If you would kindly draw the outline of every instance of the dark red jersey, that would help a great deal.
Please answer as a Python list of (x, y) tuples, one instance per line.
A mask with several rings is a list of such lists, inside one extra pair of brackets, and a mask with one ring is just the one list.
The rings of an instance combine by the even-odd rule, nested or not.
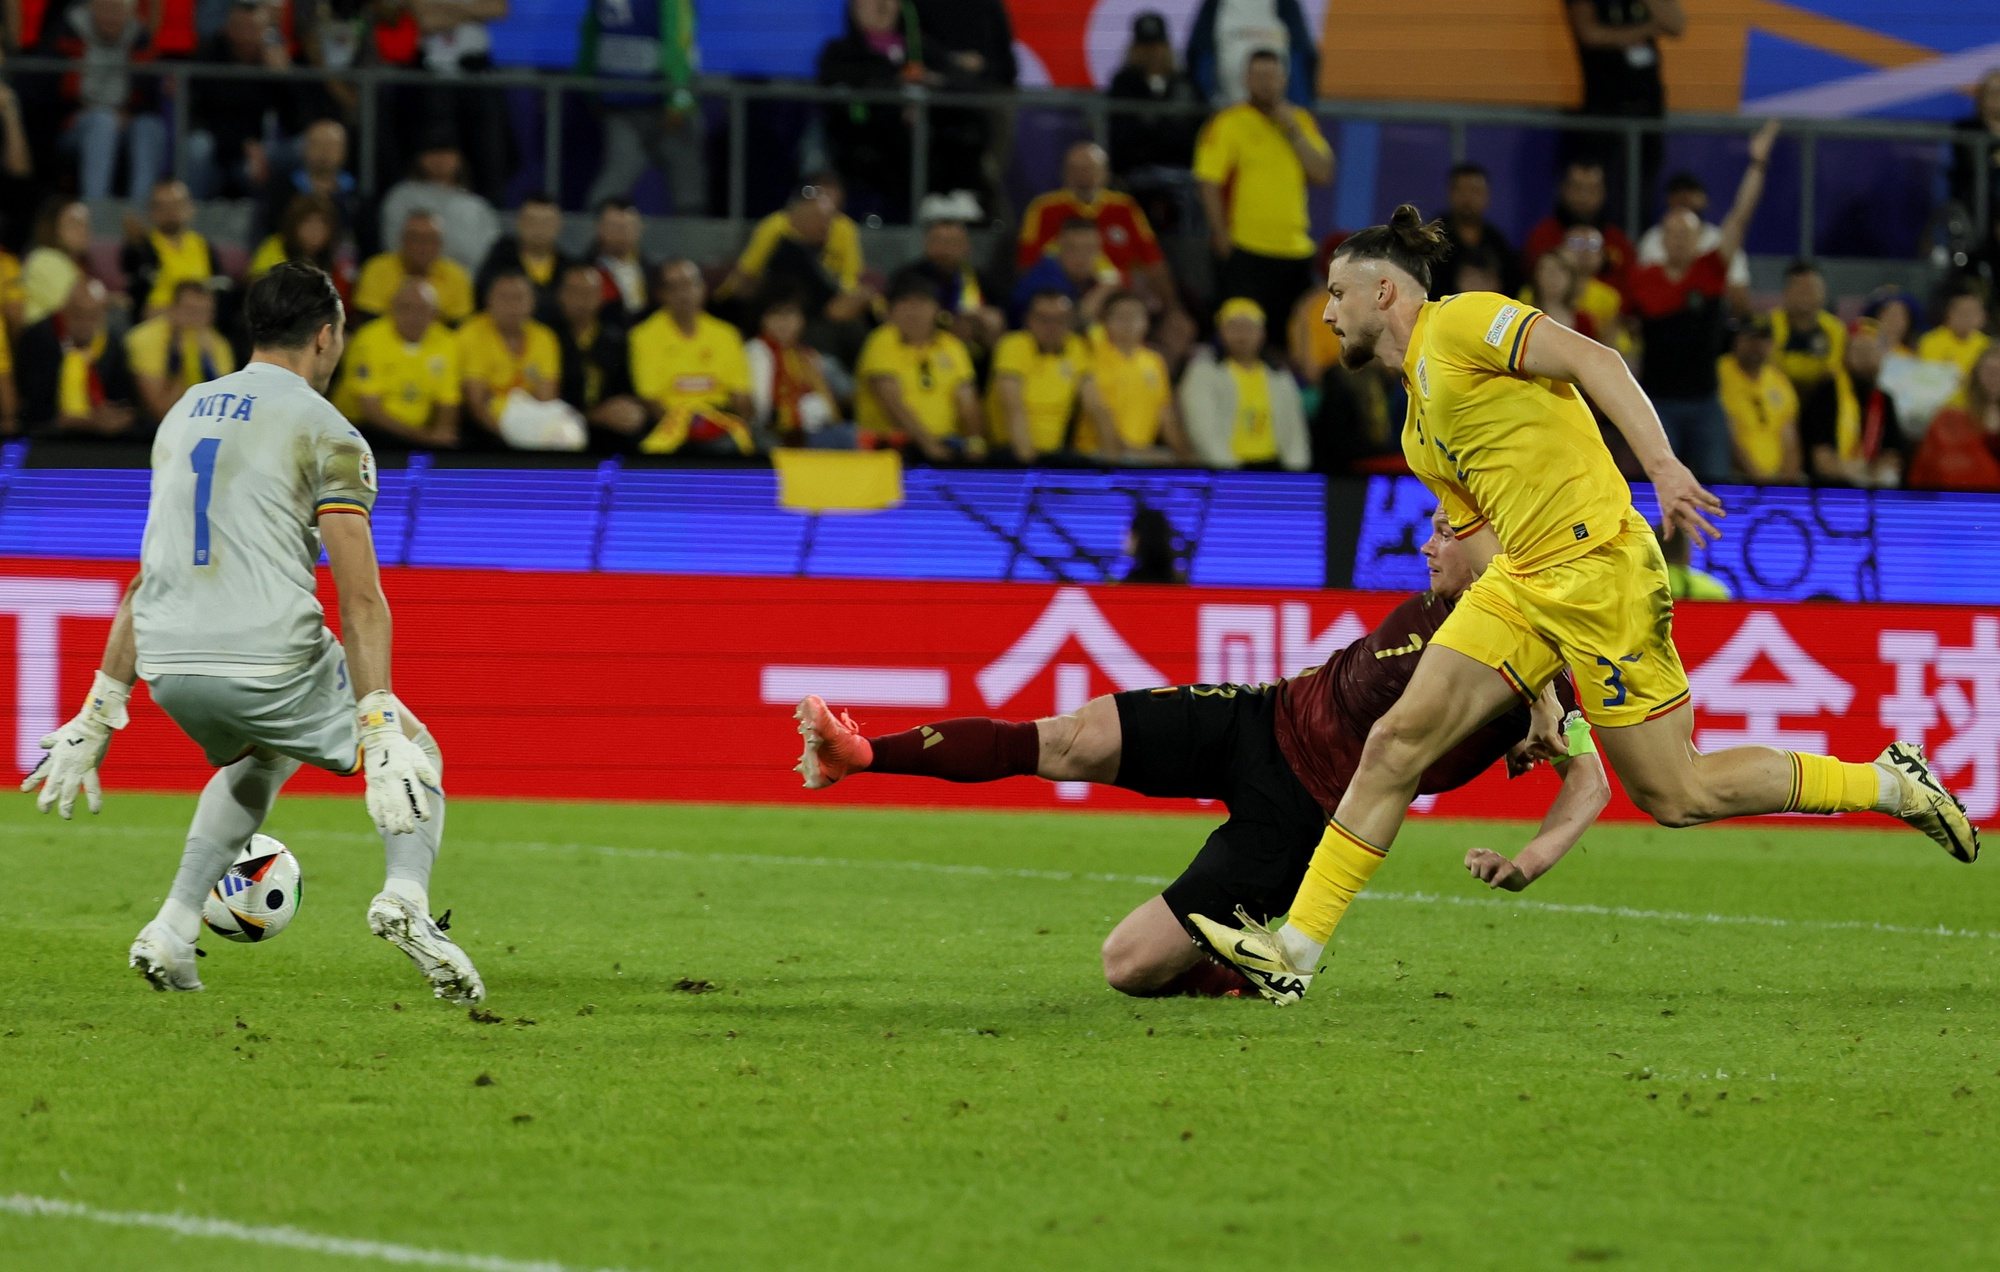
[[(1426, 592), (1406, 600), (1368, 635), (1340, 649), (1323, 665), (1279, 682), (1274, 728), (1280, 750), (1302, 784), (1331, 816), (1352, 778), (1370, 728), (1397, 701), (1413, 675), (1421, 653), (1455, 607), (1455, 601)], [(1421, 795), (1462, 787), (1501, 758), (1527, 735), (1531, 715), (1525, 702), (1474, 732), (1424, 772), (1418, 790)], [(1576, 707), (1565, 676), (1558, 681), (1557, 694), (1566, 712)]]

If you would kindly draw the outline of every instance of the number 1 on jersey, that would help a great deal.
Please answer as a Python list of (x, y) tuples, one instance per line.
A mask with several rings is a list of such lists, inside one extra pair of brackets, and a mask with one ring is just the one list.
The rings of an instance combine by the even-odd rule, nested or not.
[(197, 567), (210, 564), (210, 530), (208, 514), (213, 490), (214, 474), (221, 438), (202, 438), (195, 444), (191, 456), (191, 464), (196, 477), (194, 497), (193, 546), (193, 562)]

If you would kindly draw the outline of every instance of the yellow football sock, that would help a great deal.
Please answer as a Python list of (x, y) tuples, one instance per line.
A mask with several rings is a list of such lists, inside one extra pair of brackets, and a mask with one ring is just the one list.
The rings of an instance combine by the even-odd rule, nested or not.
[(1843, 762), (1835, 758), (1796, 752), (1787, 752), (1793, 763), (1792, 795), (1786, 806), (1787, 811), (1821, 814), (1831, 814), (1872, 810), (1878, 803), (1880, 774), (1875, 764)]
[(1288, 924), (1323, 945), (1328, 942), (1346, 909), (1384, 861), (1385, 853), (1348, 832), (1338, 822), (1330, 821), (1320, 844), (1316, 848), (1288, 919)]

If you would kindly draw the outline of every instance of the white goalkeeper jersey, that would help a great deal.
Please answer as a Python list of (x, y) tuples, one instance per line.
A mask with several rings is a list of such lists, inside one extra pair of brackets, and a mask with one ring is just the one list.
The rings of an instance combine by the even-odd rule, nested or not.
[(139, 674), (148, 679), (165, 673), (267, 678), (310, 666), (331, 641), (316, 593), (316, 568), (321, 548), (317, 517), (326, 513), (371, 514), (377, 486), (373, 454), (361, 434), (301, 376), (269, 363), (252, 363), (241, 371), (190, 388), (162, 420), (153, 446), (151, 491), (133, 611)]

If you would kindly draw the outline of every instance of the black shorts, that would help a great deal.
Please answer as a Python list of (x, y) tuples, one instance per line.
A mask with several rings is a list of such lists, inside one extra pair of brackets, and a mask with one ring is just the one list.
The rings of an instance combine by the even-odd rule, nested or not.
[(1326, 825), (1326, 815), (1286, 763), (1275, 737), (1276, 690), (1272, 687), (1194, 685), (1114, 694), (1122, 735), (1122, 754), (1116, 785), (1147, 796), (1214, 799), (1225, 803), (1230, 815), (1210, 836), (1188, 868), (1162, 892), (1171, 910), (1193, 936), (1189, 914), (1234, 925), (1237, 906), (1262, 922), (1288, 911)]

